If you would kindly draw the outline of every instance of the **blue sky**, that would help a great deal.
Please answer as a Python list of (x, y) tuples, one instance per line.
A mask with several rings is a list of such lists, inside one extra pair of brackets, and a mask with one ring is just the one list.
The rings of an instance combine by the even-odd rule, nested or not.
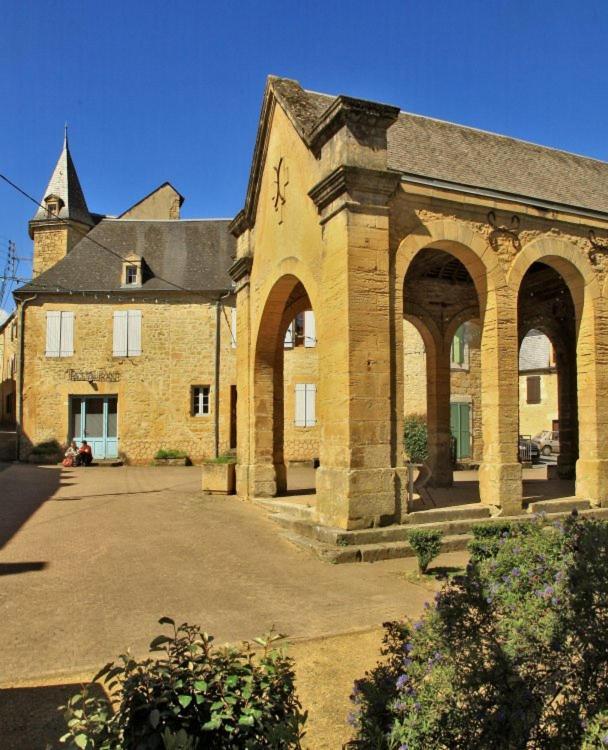
[[(24, 0), (3, 2), (0, 42), (0, 97), (2, 132), (0, 171), (40, 199), (60, 150), (65, 120), (69, 123), (71, 149), (91, 211), (117, 214), (167, 179), (186, 197), (183, 217), (230, 217), (242, 206), (265, 79), (270, 73), (298, 79), (306, 88), (335, 94), (343, 93), (398, 105), (403, 109), (477, 127), (608, 160), (608, 80), (605, 55), (608, 21), (608, 0), (448, 0), (352, 1), (248, 2), (162, 1)], [(19, 257), (32, 256), (26, 225), (35, 207), (0, 181), (0, 269), (4, 266), (8, 239), (15, 240)], [(18, 274), (27, 278), (31, 270), (27, 261), (20, 261)]]

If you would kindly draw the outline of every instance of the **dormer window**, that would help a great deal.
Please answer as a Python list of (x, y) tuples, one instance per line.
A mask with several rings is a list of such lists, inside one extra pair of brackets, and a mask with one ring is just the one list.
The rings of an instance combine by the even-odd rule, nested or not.
[(134, 253), (126, 257), (123, 262), (122, 269), (122, 274), (121, 285), (124, 287), (141, 287), (142, 283), (142, 272), (143, 258)]
[(125, 285), (132, 285), (137, 283), (137, 275), (138, 270), (136, 265), (126, 265), (125, 270)]
[(64, 204), (63, 200), (58, 196), (51, 194), (44, 199), (46, 209), (48, 218), (54, 218), (58, 217), (60, 211)]

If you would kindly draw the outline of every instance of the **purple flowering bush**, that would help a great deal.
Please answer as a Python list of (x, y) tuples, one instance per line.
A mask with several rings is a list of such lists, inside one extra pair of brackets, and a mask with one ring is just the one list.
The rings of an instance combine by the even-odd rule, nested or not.
[(493, 554), (482, 556), (468, 566), (466, 574), (448, 583), (415, 626), (390, 624), (385, 641), (384, 661), (357, 683), (353, 697), (357, 710), (352, 718), (357, 733), (350, 747), (380, 750), (593, 748), (602, 746), (608, 706), (608, 525), (599, 521), (579, 519), (574, 515), (564, 523), (546, 524), (541, 518), (523, 530), (515, 526), (498, 539), (489, 539)]

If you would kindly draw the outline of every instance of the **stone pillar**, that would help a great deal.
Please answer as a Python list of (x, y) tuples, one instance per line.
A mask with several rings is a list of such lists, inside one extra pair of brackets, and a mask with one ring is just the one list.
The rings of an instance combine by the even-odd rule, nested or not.
[(579, 441), (579, 459), (576, 465), (576, 496), (590, 500), (594, 506), (608, 507), (608, 350), (604, 344), (608, 339), (608, 323), (604, 299), (590, 299), (590, 291), (586, 288), (582, 318), (578, 326), (577, 347), (577, 377), (578, 399)]
[(400, 513), (407, 482), (404, 468), (397, 466), (396, 426), (398, 403), (393, 375), (394, 347), (393, 292), (389, 267), (389, 199), (397, 187), (399, 176), (386, 170), (386, 129), (397, 115), (397, 109), (339, 97), (325, 117), (312, 141), (331, 170), (309, 193), (320, 214), (324, 241), (323, 308), (316, 311), (319, 342), (319, 384), (321, 423), (320, 467), (317, 471), (317, 510), (320, 523), (350, 529), (391, 523)]
[(575, 467), (578, 456), (578, 417), (576, 363), (576, 353), (575, 348), (569, 341), (567, 345), (560, 346), (555, 348), (557, 371), (558, 407), (560, 451), (557, 458), (557, 469), (560, 479), (575, 479)]
[(435, 341), (433, 351), (427, 351), (427, 417), (429, 457), (427, 462), (431, 471), (431, 475), (428, 484), (435, 487), (450, 487), (453, 483), (453, 470), (451, 452), (450, 395), (450, 381), (451, 377), (450, 364), (451, 345), (447, 345), (445, 341)]
[[(520, 513), (522, 509), (522, 470), (518, 458), (519, 418), (519, 396), (517, 310), (517, 296), (511, 290), (503, 289), (499, 291), (492, 290), (487, 294), (482, 326), (481, 349), (481, 398), (483, 445), (483, 461), (478, 472), (481, 503), (499, 507), (501, 516)], [(484, 308), (480, 299), (480, 307)]]

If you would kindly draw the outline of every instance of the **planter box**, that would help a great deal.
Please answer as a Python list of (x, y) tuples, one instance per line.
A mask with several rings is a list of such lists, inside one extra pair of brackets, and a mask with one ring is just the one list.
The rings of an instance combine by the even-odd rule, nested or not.
[(230, 495), (235, 493), (235, 463), (207, 463), (203, 465), (202, 478), (202, 489), (205, 494), (215, 494)]
[(153, 464), (155, 466), (186, 466), (190, 465), (190, 460), (186, 457), (181, 458), (170, 458), (154, 459)]

